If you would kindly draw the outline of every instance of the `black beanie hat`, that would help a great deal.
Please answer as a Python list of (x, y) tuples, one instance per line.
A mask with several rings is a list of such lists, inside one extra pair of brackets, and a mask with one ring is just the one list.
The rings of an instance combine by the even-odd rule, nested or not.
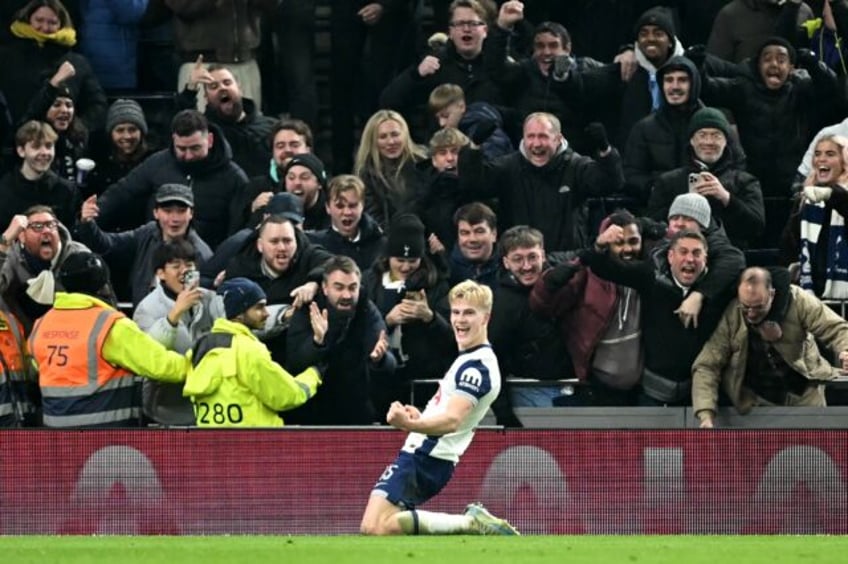
[(400, 214), (391, 220), (386, 249), (386, 256), (398, 258), (422, 258), (425, 253), (425, 227), (419, 218), (413, 214)]
[(326, 189), (328, 180), (324, 165), (322, 161), (318, 157), (311, 153), (305, 153), (292, 156), (283, 169), (283, 179), (290, 169), (295, 166), (302, 166), (310, 170), (316, 177), (322, 188)]
[(689, 135), (690, 139), (698, 130), (705, 128), (713, 128), (721, 130), (728, 139), (730, 135), (730, 125), (724, 114), (719, 109), (708, 107), (704, 107), (695, 112), (690, 119), (689, 126)]
[(653, 25), (658, 27), (666, 33), (669, 37), (670, 42), (674, 45), (676, 36), (673, 20), (669, 12), (665, 9), (661, 7), (653, 7), (644, 12), (637, 21), (634, 28), (634, 35), (638, 37), (639, 31), (644, 25)]
[(58, 279), (65, 291), (75, 293), (81, 293), (96, 296), (99, 291), (109, 280), (109, 270), (101, 257), (88, 251), (69, 254), (58, 268)]

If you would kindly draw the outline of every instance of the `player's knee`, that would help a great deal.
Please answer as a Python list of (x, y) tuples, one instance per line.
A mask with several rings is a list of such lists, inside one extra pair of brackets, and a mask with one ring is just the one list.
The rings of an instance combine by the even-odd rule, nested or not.
[(364, 535), (371, 536), (378, 536), (387, 534), (380, 525), (379, 521), (367, 520), (369, 521), (363, 520), (360, 526), (360, 533)]

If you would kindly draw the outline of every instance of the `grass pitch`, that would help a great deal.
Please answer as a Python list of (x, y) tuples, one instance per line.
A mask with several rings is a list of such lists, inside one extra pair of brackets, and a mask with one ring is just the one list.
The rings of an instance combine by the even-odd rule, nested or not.
[(153, 537), (103, 536), (92, 537), (8, 536), (0, 538), (0, 551), (3, 563), (71, 563), (75, 564), (112, 563), (120, 564), (196, 562), (201, 564), (236, 563), (262, 564), (266, 562), (308, 564), (395, 564), (399, 562), (429, 564), (514, 564), (639, 563), (733, 564), (784, 563), (845, 563), (848, 559), (848, 536), (615, 536), (421, 537), (367, 538), (356, 536), (251, 536)]

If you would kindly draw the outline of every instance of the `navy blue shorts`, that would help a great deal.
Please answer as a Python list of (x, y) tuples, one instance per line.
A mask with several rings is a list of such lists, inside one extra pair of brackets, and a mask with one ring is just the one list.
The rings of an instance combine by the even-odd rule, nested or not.
[(456, 467), (453, 462), (435, 458), (422, 454), (414, 454), (402, 451), (391, 465), (387, 466), (375, 485), (372, 493), (376, 492), (380, 495), (384, 495), (389, 502), (407, 509), (412, 509), (425, 502), (438, 494), (449, 481)]

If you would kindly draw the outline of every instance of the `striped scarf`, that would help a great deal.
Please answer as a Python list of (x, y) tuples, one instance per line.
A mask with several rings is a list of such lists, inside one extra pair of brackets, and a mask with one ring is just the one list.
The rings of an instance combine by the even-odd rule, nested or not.
[[(800, 237), (801, 241), (800, 268), (800, 286), (812, 294), (814, 286), (813, 279), (814, 271), (812, 261), (825, 259), (826, 263), (824, 271), (824, 289), (821, 298), (839, 300), (848, 299), (848, 241), (846, 241), (845, 218), (823, 202), (816, 203), (804, 202), (801, 212)], [(819, 244), (827, 245), (824, 251), (818, 248)], [(826, 229), (826, 233), (821, 232)]]

